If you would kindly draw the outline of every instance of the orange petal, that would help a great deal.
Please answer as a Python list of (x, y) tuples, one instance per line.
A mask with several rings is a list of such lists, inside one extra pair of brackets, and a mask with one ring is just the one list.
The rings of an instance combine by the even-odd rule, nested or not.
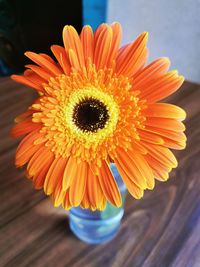
[(41, 91), (43, 93), (45, 92), (44, 85), (45, 83), (46, 85), (46, 80), (41, 77), (33, 71), (30, 69), (26, 69), (24, 72), (24, 76), (31, 82), (32, 82), (38, 86), (38, 88), (41, 88), (40, 92)]
[(33, 71), (30, 69), (26, 69), (24, 72), (24, 76), (30, 81), (34, 83), (39, 86), (40, 86), (44, 87), (42, 86), (45, 82), (46, 83), (45, 79), (44, 79), (37, 74)]
[(101, 34), (101, 32), (105, 30), (105, 29), (108, 25), (105, 23), (103, 23), (99, 25), (95, 31), (94, 36), (94, 40), (95, 44), (97, 40), (98, 39), (100, 34)]
[(107, 201), (106, 200), (105, 196), (103, 196), (101, 204), (98, 206), (100, 206), (99, 209), (101, 211), (105, 210)]
[(77, 168), (77, 163), (75, 158), (73, 157), (69, 157), (69, 159), (67, 163), (64, 171), (62, 183), (62, 187), (63, 191), (66, 191), (72, 183), (74, 178), (75, 178), (74, 173), (76, 166)]
[(186, 137), (184, 133), (180, 132), (170, 131), (171, 130), (160, 129), (155, 127), (147, 126), (144, 130), (145, 133), (150, 133), (154, 134), (153, 133), (157, 135), (161, 136), (161, 139), (162, 137), (164, 141), (165, 139), (166, 138), (171, 139), (171, 140), (179, 142), (184, 142), (186, 141)]
[(90, 209), (91, 207), (88, 196), (87, 192), (85, 190), (85, 193), (82, 200), (80, 204), (81, 208), (86, 209)]
[(48, 171), (54, 159), (54, 156), (52, 152), (51, 155), (48, 157), (44, 158), (43, 162), (43, 166), (37, 174), (33, 177), (33, 181), (35, 189), (41, 189), (44, 185), (45, 178)]
[(44, 164), (45, 164), (44, 159), (52, 157), (52, 152), (44, 146), (40, 146), (37, 151), (31, 158), (27, 166), (27, 170), (30, 177), (37, 175), (42, 168), (43, 168)]
[(53, 45), (52, 44), (51, 49), (58, 62), (62, 68), (64, 72), (64, 73), (68, 75), (70, 73), (71, 69), (71, 68), (70, 64), (69, 59), (66, 52), (64, 48), (58, 45)]
[(149, 104), (150, 103), (156, 102), (170, 95), (180, 88), (184, 80), (184, 76), (178, 76), (177, 71), (173, 71), (166, 73), (155, 79), (153, 79), (149, 85), (145, 84), (144, 83), (143, 87), (137, 88), (136, 89), (141, 91), (140, 97), (147, 100)]
[(186, 115), (185, 111), (181, 108), (177, 106), (171, 104), (165, 103), (156, 103), (154, 104), (149, 104), (147, 110), (146, 108), (143, 112), (144, 115), (148, 117), (165, 118), (171, 119), (184, 120), (186, 116)]
[(53, 59), (48, 55), (43, 53), (40, 53), (38, 54), (47, 60), (55, 65), (55, 63)]
[(51, 73), (50, 73), (47, 71), (46, 71), (40, 67), (35, 65), (29, 64), (25, 66), (33, 71), (42, 78), (47, 81), (52, 77)]
[(122, 205), (122, 201), (120, 192), (116, 182), (108, 165), (105, 161), (102, 161), (102, 165), (100, 169), (100, 173), (98, 177), (101, 188), (108, 201), (115, 206), (119, 207)]
[(74, 169), (74, 178), (72, 183), (69, 189), (69, 196), (70, 202), (72, 205), (73, 206), (79, 206), (83, 198), (85, 190), (86, 185), (86, 181), (88, 169), (88, 164), (85, 162), (81, 162), (77, 164), (76, 165)]
[(88, 198), (91, 205), (92, 206), (97, 208), (100, 209), (100, 205), (104, 197), (99, 181), (98, 177), (94, 174), (90, 168), (88, 168), (87, 186), (88, 194)]
[(131, 144), (132, 149), (133, 147), (133, 152), (136, 151), (141, 154), (147, 154), (147, 150), (140, 144), (140, 141), (133, 141)]
[(159, 118), (149, 117), (147, 118), (146, 118), (145, 122), (144, 122), (146, 126), (157, 127), (155, 128), (161, 129), (173, 131), (177, 132), (181, 132), (185, 130), (185, 127), (183, 123), (174, 119), (163, 118)]
[(33, 145), (32, 146), (25, 150), (24, 151), (18, 150), (16, 153), (15, 165), (18, 167), (20, 167), (27, 163), (30, 159), (38, 150), (41, 146), (42, 145), (36, 145), (38, 146)]
[(116, 22), (112, 24), (111, 25), (111, 26), (113, 34), (111, 46), (110, 53), (108, 60), (108, 67), (112, 67), (112, 64), (113, 60), (116, 60), (116, 58), (120, 45), (120, 44), (122, 37), (122, 29), (120, 23)]
[(170, 64), (170, 60), (167, 58), (159, 58), (148, 65), (143, 69), (137, 72), (133, 77), (133, 85), (134, 91), (136, 87), (138, 91), (139, 90), (149, 84), (152, 80), (152, 79), (156, 79), (155, 80), (163, 74), (166, 73), (169, 68)]
[(29, 52), (29, 51), (25, 53), (25, 55), (38, 65), (40, 66), (54, 75), (57, 76), (61, 74), (62, 74), (61, 70), (59, 69), (55, 63), (53, 63), (42, 56), (33, 52)]
[(68, 25), (64, 27), (63, 32), (63, 40), (66, 51), (67, 53), (69, 49), (72, 49), (76, 55), (78, 62), (79, 66), (78, 69), (83, 67), (85, 65), (84, 60), (83, 50), (81, 42), (79, 36), (77, 32), (73, 26), (68, 26)]
[(149, 154), (145, 156), (145, 158), (147, 161), (149, 165), (152, 169), (154, 175), (156, 179), (161, 181), (165, 181), (169, 178), (169, 174), (168, 174), (171, 170), (172, 169), (164, 165), (160, 162), (154, 158), (150, 155)]
[(16, 117), (14, 121), (16, 122), (14, 123), (19, 123), (29, 117), (30, 117), (30, 114), (32, 117), (33, 112), (34, 111), (29, 108), (26, 112), (23, 113)]
[(29, 87), (36, 89), (38, 91), (42, 92), (44, 91), (42, 85), (38, 85), (28, 79), (27, 77), (18, 75), (11, 75), (11, 78), (15, 81), (19, 83), (21, 83)]
[(35, 131), (34, 131), (30, 133), (22, 139), (22, 140), (18, 146), (16, 152), (19, 152), (21, 149), (22, 151), (25, 150), (27, 148), (31, 147), (36, 139), (42, 136), (42, 134), (37, 130)]
[(65, 196), (63, 200), (63, 207), (64, 209), (69, 210), (71, 208), (71, 204), (69, 198), (69, 189), (68, 189), (65, 194)]
[(120, 162), (116, 163), (117, 168), (127, 188), (129, 192), (134, 198), (139, 199), (143, 197), (144, 191), (144, 190), (137, 186), (133, 181), (134, 180), (131, 180), (129, 176), (125, 171), (123, 167), (118, 163)]
[(115, 160), (116, 164), (120, 165), (120, 167), (124, 169), (124, 171), (129, 177), (139, 188), (144, 189), (148, 188), (151, 189), (154, 187), (154, 179), (153, 174), (149, 166), (142, 155), (140, 155), (137, 153), (129, 151), (124, 151), (124, 149), (118, 148), (117, 151), (117, 156)]
[(76, 70), (80, 70), (80, 66), (77, 55), (74, 50), (70, 49), (68, 51), (69, 60), (72, 67)]
[(97, 69), (102, 69), (107, 66), (108, 60), (111, 52), (111, 48), (113, 33), (111, 27), (107, 25), (105, 25), (102, 30), (99, 34), (97, 38), (95, 38), (95, 42), (94, 59), (94, 64), (95, 64)]
[(61, 205), (63, 203), (64, 203), (66, 195), (66, 191), (63, 191), (62, 188), (62, 183), (61, 179), (59, 180), (58, 181), (58, 182), (54, 191), (51, 196), (52, 196), (53, 202), (54, 202), (54, 206), (57, 207)]
[(15, 163), (18, 167), (23, 165), (29, 160), (32, 155), (40, 146), (41, 145), (34, 145), (34, 141), (42, 136), (41, 133), (40, 134), (37, 130), (30, 133), (25, 137), (22, 140), (18, 146), (16, 152), (16, 158)]
[(147, 53), (146, 44), (148, 37), (148, 33), (144, 32), (130, 45), (129, 45), (124, 49), (123, 53), (121, 53), (117, 56), (116, 65), (116, 72), (119, 76), (121, 74), (125, 76), (132, 76), (143, 66), (146, 61), (147, 57)]
[(163, 146), (167, 147), (172, 149), (179, 150), (185, 149), (186, 145), (186, 138), (185, 136), (185, 140), (175, 141), (169, 138), (165, 137), (164, 139), (163, 137), (164, 142)]
[(50, 168), (49, 169), (45, 179), (44, 188), (44, 192), (48, 195), (52, 194), (58, 181), (59, 180), (61, 179), (62, 181), (63, 174), (66, 166), (67, 160), (66, 158), (62, 158), (62, 157), (54, 160)]
[(94, 44), (94, 37), (92, 29), (89, 25), (87, 25), (83, 27), (80, 37), (83, 49), (84, 56), (85, 60), (86, 65), (90, 57), (92, 63), (93, 61)]
[(149, 143), (161, 145), (162, 144), (164, 144), (164, 142), (163, 138), (154, 133), (150, 132), (147, 131), (146, 128), (144, 129), (139, 129), (137, 130), (139, 134), (140, 140), (145, 141)]
[(42, 126), (42, 124), (40, 123), (35, 123), (31, 121), (33, 120), (30, 119), (22, 121), (14, 126), (11, 131), (11, 135), (14, 137), (20, 137), (20, 136), (36, 130), (39, 130)]
[(118, 59), (122, 57), (122, 58), (126, 56), (127, 52), (130, 48), (132, 44), (133, 43), (129, 43), (125, 45), (124, 45), (118, 50), (117, 57)]
[[(57, 177), (58, 176), (54, 177), (50, 175), (52, 174), (55, 167), (59, 159), (60, 158), (54, 158), (54, 159), (49, 169), (45, 178), (44, 185), (44, 190), (45, 194), (49, 195), (54, 191), (51, 185), (53, 184), (49, 182), (51, 181), (50, 180), (59, 178)], [(50, 187), (49, 185), (50, 183)]]
[(168, 149), (168, 148), (157, 145), (149, 144), (145, 142), (142, 142), (145, 147), (150, 155), (151, 156), (157, 160), (170, 168), (176, 168), (178, 164), (176, 159), (172, 152)]

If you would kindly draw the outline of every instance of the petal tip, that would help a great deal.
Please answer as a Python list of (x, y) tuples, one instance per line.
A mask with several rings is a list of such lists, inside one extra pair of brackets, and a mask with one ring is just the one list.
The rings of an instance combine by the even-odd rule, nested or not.
[(24, 51), (24, 55), (27, 57), (28, 57), (33, 54), (34, 54), (34, 53), (30, 51), (26, 51), (25, 53)]
[(83, 28), (90, 30), (92, 30), (92, 27), (88, 24), (86, 24), (86, 26), (85, 24)]
[(147, 31), (144, 32), (140, 35), (143, 36), (146, 41), (147, 41), (149, 34)]
[(116, 26), (120, 28), (122, 27), (120, 23), (121, 22), (115, 21), (110, 25), (112, 26)]
[(71, 25), (66, 25), (63, 27), (63, 31), (68, 30), (70, 26)]
[(171, 62), (169, 58), (167, 57), (163, 57), (159, 59), (163, 61), (163, 62), (169, 66), (171, 65)]
[(180, 82), (182, 82), (182, 84), (185, 80), (185, 78), (182, 74), (180, 77), (179, 75)]
[(14, 74), (10, 76), (11, 79), (15, 81), (17, 80), (18, 76), (19, 75)]

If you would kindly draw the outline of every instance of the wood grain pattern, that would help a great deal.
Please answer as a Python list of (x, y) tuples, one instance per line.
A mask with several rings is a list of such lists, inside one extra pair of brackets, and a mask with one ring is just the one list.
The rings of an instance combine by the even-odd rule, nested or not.
[(130, 197), (127, 198), (125, 214), (120, 232), (116, 238), (108, 244), (96, 246), (90, 246), (76, 239), (70, 231), (68, 226), (66, 212), (61, 209), (54, 209), (49, 199), (45, 197), (42, 191), (34, 191), (31, 182), (24, 178), (22, 171), (14, 168), (14, 154), (18, 141), (11, 139), (9, 133), (14, 117), (25, 110), (35, 96), (32, 90), (12, 82), (7, 78), (2, 78), (0, 84), (0, 169), (0, 266), (13, 267), (35, 266), (34, 267), (52, 266), (59, 267), (67, 266), (72, 267), (130, 267), (200, 267), (200, 86), (186, 82), (178, 93), (168, 99), (172, 102), (177, 104), (186, 109), (188, 115), (186, 120), (188, 141), (186, 150), (175, 153), (179, 160), (179, 167), (171, 173), (171, 179), (165, 183), (157, 183), (155, 190), (146, 192), (142, 200), (137, 201)]

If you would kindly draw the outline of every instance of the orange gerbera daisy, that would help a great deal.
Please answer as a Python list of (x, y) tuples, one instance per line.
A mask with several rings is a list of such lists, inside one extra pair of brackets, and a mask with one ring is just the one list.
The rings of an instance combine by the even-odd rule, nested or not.
[(16, 153), (16, 166), (20, 167), (27, 164), (27, 175), (33, 182), (36, 189), (44, 188), (44, 192), (52, 197), (55, 206), (62, 205), (66, 210), (77, 205), (86, 208), (103, 210), (107, 201), (118, 207), (123, 203), (118, 187), (109, 166), (109, 162), (114, 162), (130, 194), (137, 199), (141, 198), (145, 189), (154, 189), (155, 179), (163, 181), (168, 180), (168, 173), (178, 165), (173, 153), (168, 148), (181, 149), (185, 147), (186, 138), (183, 132), (185, 128), (181, 121), (185, 118), (185, 112), (180, 108), (171, 104), (157, 102), (176, 91), (183, 82), (184, 78), (175, 71), (167, 72), (170, 64), (169, 58), (161, 58), (144, 67), (147, 59), (148, 51), (146, 45), (148, 33), (144, 32), (133, 42), (119, 49), (122, 32), (119, 22), (111, 25), (101, 24), (94, 34), (90, 26), (84, 26), (80, 36), (72, 26), (65, 26), (63, 32), (64, 47), (53, 45), (51, 49), (57, 61), (56, 63), (49, 55), (30, 52), (24, 54), (37, 65), (29, 64), (23, 76), (13, 75), (12, 79), (31, 87), (41, 94), (31, 107), (17, 118), (11, 134), (15, 137), (25, 135), (18, 147)]

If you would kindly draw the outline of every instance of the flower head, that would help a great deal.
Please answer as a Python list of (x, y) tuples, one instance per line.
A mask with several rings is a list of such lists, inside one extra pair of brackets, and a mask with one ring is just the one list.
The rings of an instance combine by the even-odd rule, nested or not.
[(160, 58), (145, 67), (148, 53), (146, 45), (148, 35), (144, 32), (133, 42), (121, 48), (120, 43), (122, 33), (120, 23), (110, 25), (104, 24), (100, 25), (94, 33), (90, 26), (84, 26), (80, 36), (72, 26), (65, 26), (63, 32), (64, 47), (53, 45), (51, 49), (57, 61), (47, 55), (30, 52), (24, 54), (36, 64), (29, 64), (23, 76), (13, 75), (13, 79), (37, 90), (41, 94), (27, 111), (16, 118), (16, 124), (12, 130), (12, 135), (16, 137), (23, 135), (24, 136), (16, 151), (16, 166), (20, 167), (26, 164), (26, 174), (33, 182), (36, 189), (44, 188), (44, 192), (52, 197), (55, 206), (61, 205), (66, 209), (80, 205), (85, 208), (104, 210), (107, 201), (116, 206), (120, 206), (122, 201), (120, 193), (109, 166), (110, 161), (115, 163), (127, 188), (134, 198), (141, 198), (145, 189), (154, 189), (155, 179), (163, 181), (168, 180), (168, 173), (177, 166), (177, 161), (170, 149), (181, 149), (185, 147), (186, 138), (183, 132), (185, 128), (181, 121), (185, 118), (185, 113), (181, 108), (170, 104), (157, 102), (176, 91), (183, 82), (184, 78), (175, 71), (168, 72), (170, 61), (166, 58)]

